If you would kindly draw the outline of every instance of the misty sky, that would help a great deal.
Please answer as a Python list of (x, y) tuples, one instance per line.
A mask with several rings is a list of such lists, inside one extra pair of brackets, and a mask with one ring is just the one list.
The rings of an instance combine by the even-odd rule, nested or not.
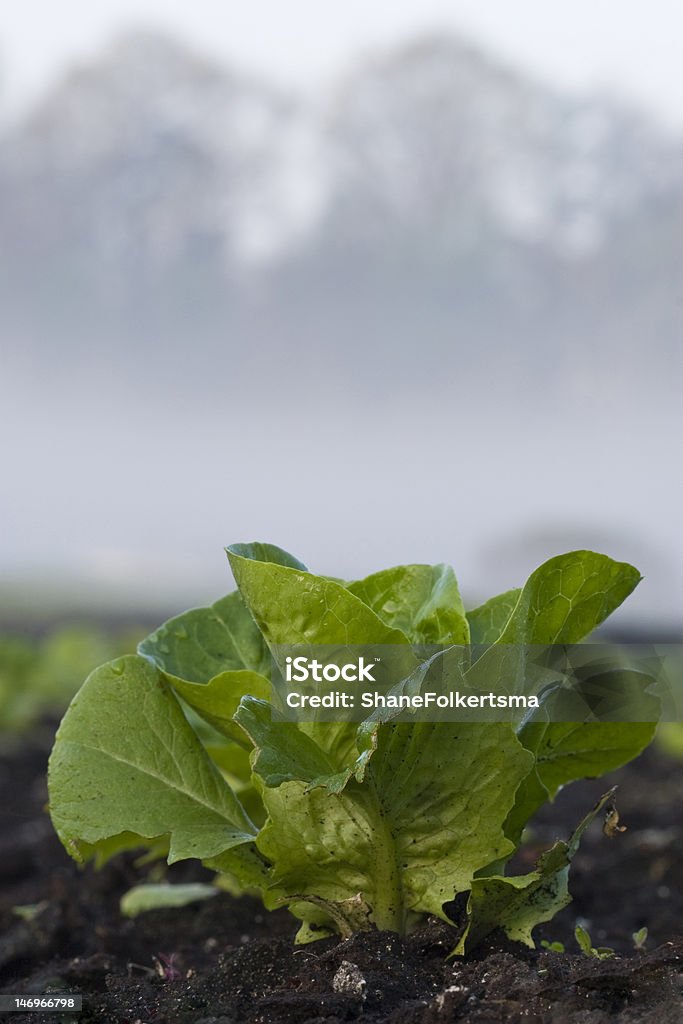
[(539, 76), (570, 88), (606, 87), (627, 94), (676, 124), (683, 125), (683, 77), (679, 45), (683, 34), (683, 6), (679, 0), (630, 0), (626, 5), (613, 0), (575, 0), (570, 4), (550, 4), (545, 0), (487, 0), (347, 0), (342, 4), (321, 3), (317, 0), (251, 0), (248, 4), (231, 0), (135, 0), (24, 0), (19, 4), (3, 3), (0, 15), (0, 60), (3, 106), (19, 107), (34, 98), (73, 60), (86, 59), (113, 34), (132, 25), (163, 26), (207, 52), (293, 85), (311, 86), (354, 58), (359, 53), (396, 42), (418, 32), (443, 27), (462, 31)]
[[(284, 404), (246, 422), (239, 407), (176, 409), (167, 396), (109, 386), (105, 361), (96, 388), (74, 375), (65, 394), (49, 380), (0, 375), (0, 414), (7, 422), (3, 507), (5, 519), (0, 537), (0, 578), (49, 580), (123, 592), (134, 584), (168, 609), (216, 598), (230, 586), (222, 544), (259, 538), (287, 546), (319, 571), (354, 577), (398, 562), (445, 560), (457, 565), (466, 594), (481, 596), (518, 585), (543, 557), (574, 547), (593, 547), (634, 562), (648, 579), (629, 604), (635, 617), (677, 621), (683, 600), (680, 475), (670, 468), (679, 462), (681, 403), (645, 391), (635, 403), (618, 387), (559, 409), (533, 400), (534, 381), (520, 400), (494, 383), (490, 393), (463, 395), (449, 405), (350, 409), (348, 400), (293, 407), (282, 388)], [(683, 129), (683, 76), (680, 52), (683, 24), (682, 0), (576, 0), (570, 5), (538, 0), (346, 0), (342, 5), (310, 0), (94, 0), (22, 0), (21, 5), (0, 0), (0, 110), (19, 112), (73, 62), (93, 59), (115, 34), (132, 27), (164, 28), (199, 50), (278, 82), (308, 89), (336, 74), (364, 52), (443, 28), (460, 31), (533, 76), (573, 89), (612, 88)]]

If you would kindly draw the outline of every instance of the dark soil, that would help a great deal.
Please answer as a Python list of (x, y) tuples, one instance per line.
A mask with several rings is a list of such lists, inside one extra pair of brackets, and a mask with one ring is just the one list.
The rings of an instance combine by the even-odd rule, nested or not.
[[(12, 1022), (77, 1020), (105, 1024), (223, 1024), (330, 1024), (355, 1020), (417, 1024), (452, 1021), (581, 1024), (652, 1021), (662, 1024), (683, 1022), (683, 766), (666, 760), (654, 749), (607, 779), (574, 784), (534, 822), (533, 843), (521, 852), (518, 867), (529, 869), (538, 851), (568, 833), (609, 784), (619, 783), (619, 810), (629, 831), (611, 840), (592, 826), (573, 865), (573, 904), (548, 925), (538, 929), (537, 938), (564, 942), (569, 953), (535, 952), (496, 938), (466, 961), (446, 959), (455, 942), (455, 930), (434, 920), (404, 941), (389, 933), (365, 933), (343, 943), (329, 940), (304, 947), (292, 946), (296, 923), (285, 911), (267, 915), (256, 902), (222, 895), (182, 910), (150, 912), (131, 922), (118, 915), (118, 898), (146, 872), (129, 855), (117, 859), (100, 872), (78, 870), (61, 848), (44, 813), (46, 744), (35, 742), (0, 757), (0, 992), (41, 994), (50, 990), (83, 994), (81, 1015), (11, 1014)], [(589, 930), (594, 944), (613, 947), (616, 956), (601, 961), (579, 954), (572, 934), (578, 920)], [(185, 864), (168, 871), (174, 881), (205, 878), (201, 867)], [(645, 952), (634, 951), (632, 933), (647, 926)], [(33, 919), (18, 917), (13, 907), (33, 905)]]

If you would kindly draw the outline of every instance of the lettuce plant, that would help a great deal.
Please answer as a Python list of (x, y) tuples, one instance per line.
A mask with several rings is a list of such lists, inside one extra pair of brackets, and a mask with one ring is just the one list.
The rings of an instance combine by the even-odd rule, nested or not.
[(56, 739), (49, 770), (50, 812), (59, 838), (75, 859), (102, 862), (122, 848), (148, 847), (173, 861), (195, 857), (217, 872), (232, 891), (259, 893), (268, 908), (286, 905), (301, 921), (298, 941), (374, 927), (404, 933), (429, 914), (448, 920), (447, 905), (458, 893), (469, 893), (467, 914), (456, 951), (463, 953), (496, 927), (532, 946), (531, 930), (568, 902), (567, 878), (570, 861), (590, 820), (613, 796), (608, 792), (566, 841), (555, 843), (528, 875), (505, 876), (505, 866), (519, 846), (524, 825), (565, 783), (613, 770), (638, 754), (653, 736), (653, 724), (617, 722), (424, 722), (420, 721), (278, 722), (269, 703), (270, 648), (278, 644), (405, 645), (407, 652), (427, 645), (575, 644), (589, 635), (634, 589), (640, 578), (636, 568), (593, 552), (577, 551), (555, 557), (536, 570), (522, 588), (509, 591), (466, 613), (453, 571), (447, 566), (407, 565), (388, 569), (352, 583), (313, 574), (300, 561), (273, 545), (249, 544), (227, 549), (237, 589), (208, 608), (194, 609), (167, 622), (140, 644), (137, 654), (107, 663), (90, 675), (64, 717)]

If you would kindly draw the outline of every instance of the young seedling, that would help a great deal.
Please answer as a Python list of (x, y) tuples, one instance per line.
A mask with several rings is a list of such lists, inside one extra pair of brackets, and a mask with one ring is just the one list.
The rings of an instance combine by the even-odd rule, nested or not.
[(405, 652), (405, 664), (418, 664), (425, 645), (486, 651), (492, 663), (514, 645), (573, 645), (586, 638), (630, 594), (641, 578), (634, 567), (588, 551), (571, 552), (546, 561), (520, 589), (506, 592), (467, 612), (449, 566), (402, 565), (351, 583), (311, 573), (299, 560), (271, 544), (233, 545), (227, 552), (238, 589), (208, 608), (194, 609), (166, 623), (140, 643), (138, 655), (112, 660), (90, 675), (63, 718), (49, 764), (50, 813), (59, 836), (71, 856), (100, 864), (120, 850), (147, 847), (172, 862), (194, 857), (218, 873), (217, 884), (235, 893), (260, 894), (267, 908), (286, 905), (301, 921), (298, 942), (375, 927), (404, 934), (430, 913), (448, 921), (445, 905), (459, 893), (470, 893), (456, 953), (465, 953), (496, 928), (533, 947), (532, 930), (568, 903), (567, 872), (582, 835), (594, 817), (613, 802), (613, 790), (606, 794), (566, 840), (556, 843), (527, 875), (506, 876), (505, 865), (520, 846), (523, 829), (538, 808), (572, 780), (598, 776), (631, 760), (652, 740), (652, 722), (532, 719), (513, 721), (423, 721), (373, 717), (361, 722), (281, 721), (273, 711), (269, 678), (272, 652), (280, 645), (382, 645)]
[(556, 941), (541, 940), (540, 946), (549, 951), (560, 953), (565, 953), (565, 947), (563, 943)]
[(648, 927), (643, 927), (632, 934), (634, 948), (636, 951), (641, 952), (645, 950), (645, 947), (648, 936)]
[(587, 956), (602, 960), (615, 957), (615, 951), (609, 947), (594, 947), (588, 931), (578, 924), (575, 926), (575, 938), (582, 952)]

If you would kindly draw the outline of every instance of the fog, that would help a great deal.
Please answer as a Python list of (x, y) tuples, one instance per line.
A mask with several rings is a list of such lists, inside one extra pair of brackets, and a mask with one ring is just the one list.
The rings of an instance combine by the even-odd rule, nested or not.
[(156, 606), (169, 610), (213, 599), (232, 587), (223, 544), (265, 538), (292, 550), (314, 570), (352, 577), (405, 561), (448, 561), (456, 567), (464, 593), (473, 601), (520, 583), (543, 557), (577, 547), (595, 548), (636, 563), (647, 578), (630, 601), (629, 621), (672, 624), (680, 607), (680, 482), (662, 439), (673, 437), (680, 424), (678, 411), (643, 406), (612, 426), (596, 414), (575, 418), (546, 403), (522, 411), (516, 400), (429, 404), (424, 393), (413, 400), (377, 404), (332, 392), (328, 399), (308, 401), (304, 395), (220, 410), (183, 409), (180, 402), (102, 391), (68, 395), (34, 393), (39, 414), (5, 396), (5, 411), (13, 427), (4, 465), (16, 488), (8, 503), (0, 556), (9, 578), (46, 582), (48, 589), (80, 590), (84, 609), (93, 600), (118, 608)]
[(350, 578), (401, 562), (450, 561), (472, 603), (520, 583), (541, 560), (566, 549), (592, 547), (638, 565), (645, 578), (620, 621), (665, 630), (680, 627), (683, 563), (680, 402), (683, 221), (680, 188), (681, 141), (624, 106), (599, 97), (575, 101), (453, 38), (431, 36), (356, 67), (322, 100), (300, 101), (185, 52), (181, 43), (147, 34), (120, 41), (66, 81), (0, 139), (1, 306), (3, 456), (1, 560), (3, 609), (41, 614), (47, 608), (176, 610), (218, 597), (232, 586), (222, 545), (257, 538), (287, 547), (314, 570)]

